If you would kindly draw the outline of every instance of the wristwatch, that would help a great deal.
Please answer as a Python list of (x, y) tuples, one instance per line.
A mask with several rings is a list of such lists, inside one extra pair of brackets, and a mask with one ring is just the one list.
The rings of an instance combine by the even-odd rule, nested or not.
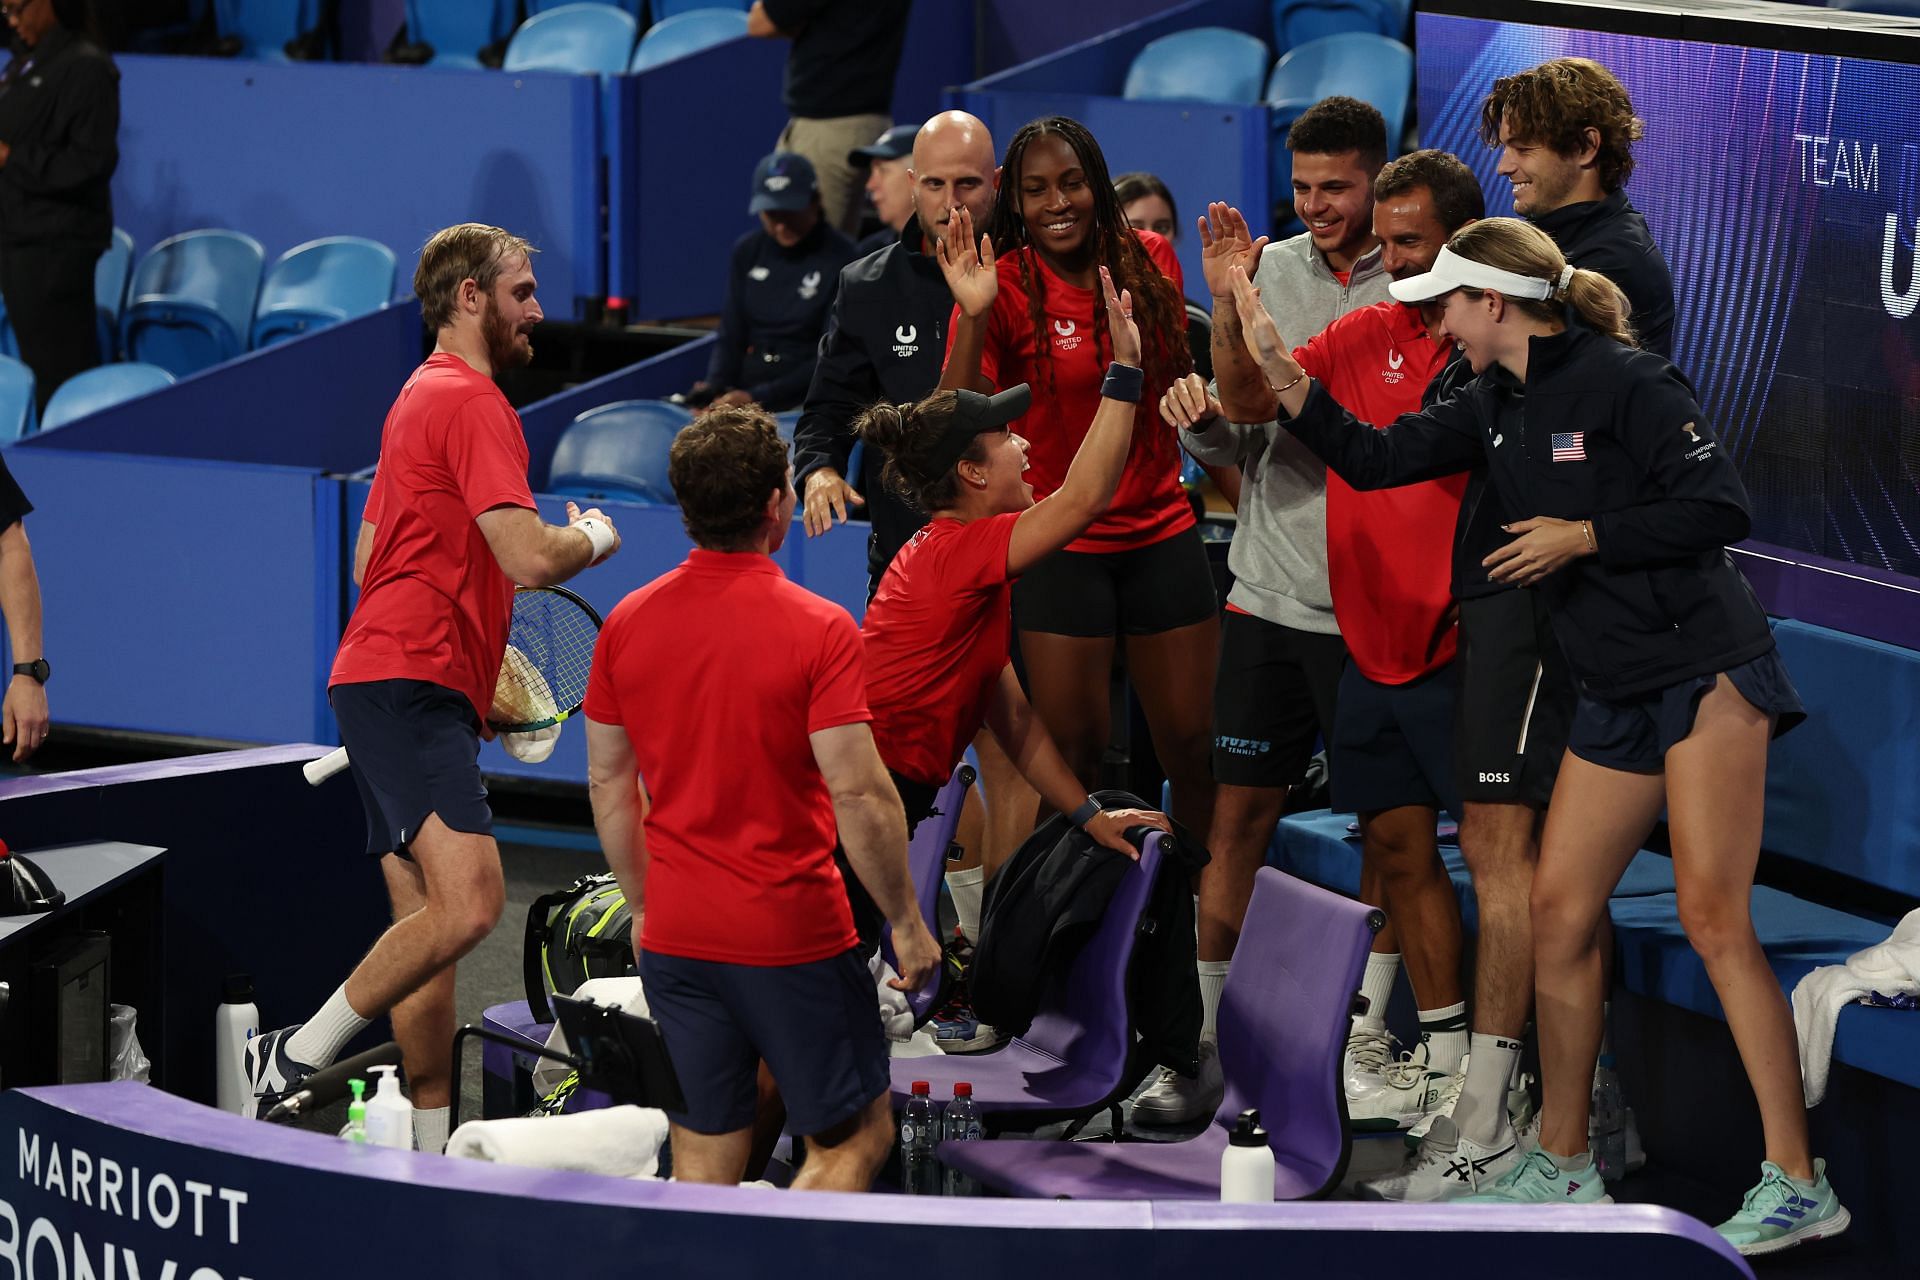
[(14, 675), (26, 675), (43, 686), (47, 683), (50, 673), (49, 662), (43, 657), (30, 662), (14, 663), (12, 669)]
[(1069, 815), (1069, 820), (1075, 827), (1082, 828), (1097, 814), (1105, 810), (1097, 799), (1089, 795), (1085, 802)]

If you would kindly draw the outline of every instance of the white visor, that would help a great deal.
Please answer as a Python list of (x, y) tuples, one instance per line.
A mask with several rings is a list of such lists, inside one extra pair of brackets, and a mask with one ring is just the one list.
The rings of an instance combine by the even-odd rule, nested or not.
[(1552, 297), (1558, 286), (1554, 281), (1515, 273), (1453, 254), (1450, 249), (1443, 247), (1430, 271), (1404, 280), (1389, 282), (1391, 296), (1404, 303), (1417, 303), (1432, 300), (1461, 287), (1495, 290), (1505, 296), (1519, 299), (1546, 300)]

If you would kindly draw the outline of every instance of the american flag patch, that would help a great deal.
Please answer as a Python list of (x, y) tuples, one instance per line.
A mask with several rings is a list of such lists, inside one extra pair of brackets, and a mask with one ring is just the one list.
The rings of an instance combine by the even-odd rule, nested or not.
[(1584, 431), (1570, 433), (1555, 433), (1551, 435), (1552, 457), (1553, 462), (1578, 461), (1587, 460), (1584, 444)]

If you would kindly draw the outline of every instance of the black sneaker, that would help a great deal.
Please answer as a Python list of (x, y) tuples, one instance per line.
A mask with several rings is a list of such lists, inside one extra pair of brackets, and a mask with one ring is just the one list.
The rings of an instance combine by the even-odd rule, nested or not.
[(260, 1118), (301, 1085), (318, 1068), (295, 1061), (288, 1054), (284, 1045), (302, 1024), (254, 1036), (245, 1045), (245, 1066), (252, 1095), (243, 1103), (243, 1114), (250, 1118)]

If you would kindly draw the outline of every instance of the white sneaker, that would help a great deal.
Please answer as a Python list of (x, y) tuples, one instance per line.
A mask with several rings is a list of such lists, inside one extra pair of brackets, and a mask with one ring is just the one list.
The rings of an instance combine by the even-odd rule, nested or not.
[(1387, 1067), (1380, 1076), (1359, 1077), (1353, 1082), (1363, 1086), (1358, 1090), (1349, 1087), (1347, 1100), (1350, 1128), (1375, 1131), (1407, 1128), (1438, 1108), (1451, 1087), (1451, 1096), (1457, 1099), (1462, 1073), (1448, 1073), (1430, 1069), (1426, 1062), (1426, 1051), (1424, 1044)]
[(1517, 1140), (1510, 1136), (1505, 1146), (1496, 1149), (1483, 1146), (1459, 1134), (1450, 1116), (1435, 1115), (1425, 1137), (1399, 1172), (1358, 1183), (1356, 1190), (1362, 1199), (1425, 1203), (1457, 1200), (1487, 1187), (1518, 1164), (1524, 1155)]
[(1384, 1026), (1373, 1026), (1361, 1021), (1353, 1024), (1344, 1052), (1342, 1077), (1349, 1099), (1374, 1086), (1394, 1059), (1393, 1048), (1396, 1041)]
[(1203, 1041), (1200, 1046), (1199, 1071), (1196, 1078), (1190, 1079), (1169, 1068), (1162, 1067), (1154, 1080), (1135, 1100), (1131, 1116), (1135, 1122), (1150, 1125), (1176, 1125), (1211, 1116), (1216, 1112), (1224, 1096), (1224, 1081), (1215, 1044)]
[(1434, 1121), (1441, 1116), (1452, 1116), (1464, 1085), (1470, 1054), (1463, 1056), (1458, 1071), (1447, 1078), (1438, 1098), (1426, 1114), (1412, 1124), (1406, 1135), (1408, 1144), (1412, 1147), (1424, 1139)]

